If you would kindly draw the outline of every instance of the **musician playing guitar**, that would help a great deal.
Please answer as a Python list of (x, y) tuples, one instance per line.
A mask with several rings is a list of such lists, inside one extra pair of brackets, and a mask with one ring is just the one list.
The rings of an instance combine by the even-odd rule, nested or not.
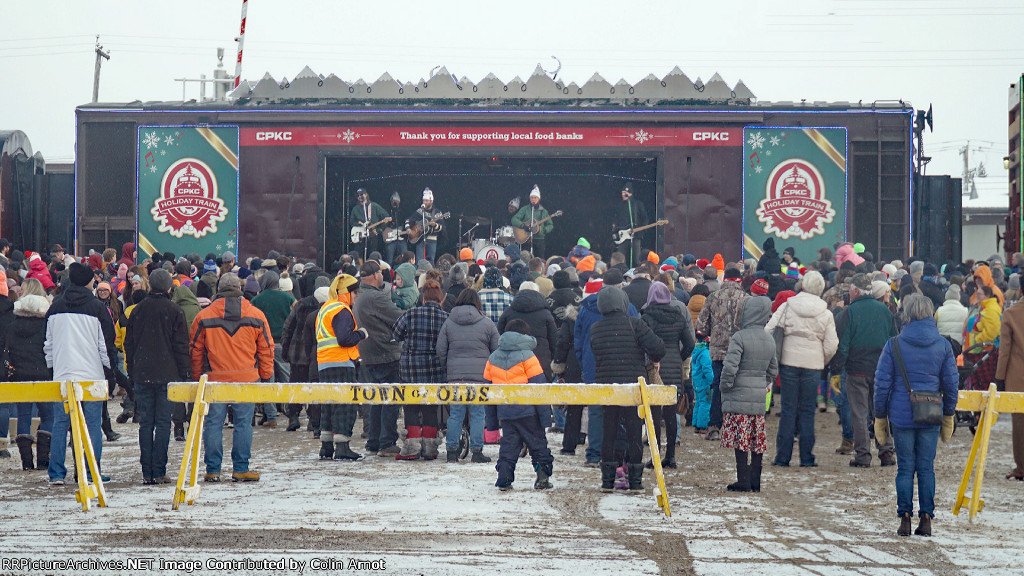
[(385, 229), (384, 234), (385, 248), (384, 257), (389, 264), (392, 264), (397, 256), (405, 252), (408, 248), (405, 236), (401, 234), (405, 230), (400, 230), (400, 226), (403, 221), (401, 215), (401, 198), (398, 192), (394, 191), (390, 198), (390, 215), (392, 220)]
[(422, 205), (411, 215), (406, 220), (406, 227), (419, 227), (420, 232), (409, 236), (409, 242), (416, 244), (414, 251), (418, 261), (426, 259), (433, 264), (435, 257), (439, 238), (443, 232), (443, 213), (434, 206), (434, 194), (428, 186), (423, 192), (422, 199)]
[[(529, 197), (529, 203), (521, 208), (511, 219), (512, 226), (523, 229), (530, 234), (525, 241), (521, 243), (522, 249), (527, 250), (526, 246), (535, 257), (546, 258), (545, 245), (545, 236), (555, 228), (549, 213), (540, 203), (541, 195), (538, 185), (534, 185)], [(542, 224), (533, 224), (542, 220), (546, 220)]]
[(375, 202), (370, 201), (367, 190), (361, 187), (356, 190), (357, 203), (353, 208), (350, 215), (350, 223), (353, 228), (352, 237), (354, 249), (363, 251), (365, 257), (369, 252), (381, 250), (381, 235), (383, 227), (379, 224), (389, 216), (386, 210)]
[[(642, 201), (634, 198), (631, 183), (627, 182), (621, 191), (622, 202), (614, 209), (612, 229), (613, 235), (622, 229), (634, 229), (649, 223), (647, 211)], [(633, 239), (620, 244), (614, 250), (620, 252), (626, 256), (628, 265), (632, 267), (638, 263), (641, 256), (641, 239), (638, 233)]]

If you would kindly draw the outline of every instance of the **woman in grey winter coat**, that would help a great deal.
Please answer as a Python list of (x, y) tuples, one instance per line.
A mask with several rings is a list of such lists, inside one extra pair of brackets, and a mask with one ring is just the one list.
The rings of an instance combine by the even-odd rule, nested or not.
[(771, 315), (771, 300), (760, 295), (744, 302), (741, 315), (741, 329), (732, 336), (727, 354), (724, 360), (720, 386), (722, 395), (723, 427), (721, 433), (721, 445), (725, 448), (733, 448), (735, 452), (737, 472), (737, 482), (726, 487), (730, 491), (760, 491), (762, 456), (767, 449), (765, 426), (766, 394), (778, 373), (775, 341), (763, 328)]
[[(482, 306), (478, 293), (466, 287), (459, 295), (451, 312), (443, 324), (437, 339), (436, 352), (441, 363), (446, 365), (448, 382), (484, 383), (483, 373), (490, 354), (498, 348), (499, 334), (493, 322), (482, 313)], [(452, 404), (450, 408), (446, 438), (448, 462), (458, 462), (458, 446), (467, 409), (470, 417), (470, 446), (472, 453), (472, 462), (479, 463), (491, 462), (490, 458), (483, 455), (483, 435), (485, 412), (484, 405)]]

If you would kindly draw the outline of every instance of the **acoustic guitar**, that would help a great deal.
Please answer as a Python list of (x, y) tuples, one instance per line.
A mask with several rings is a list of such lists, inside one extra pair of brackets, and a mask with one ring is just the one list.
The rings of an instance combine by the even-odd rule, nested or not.
[[(408, 240), (412, 244), (416, 244), (423, 237), (424, 233), (421, 220), (415, 220), (410, 226), (405, 234)], [(427, 219), (427, 227), (428, 229), (426, 233), (430, 233), (430, 229), (432, 228), (441, 221), (451, 217), (450, 211), (436, 215), (432, 218)]]
[(539, 220), (531, 220), (524, 228), (514, 227), (514, 233), (517, 244), (521, 244), (529, 241), (532, 235), (531, 233), (536, 234), (542, 224), (556, 217), (560, 217), (564, 213), (560, 210), (553, 213), (547, 217)]

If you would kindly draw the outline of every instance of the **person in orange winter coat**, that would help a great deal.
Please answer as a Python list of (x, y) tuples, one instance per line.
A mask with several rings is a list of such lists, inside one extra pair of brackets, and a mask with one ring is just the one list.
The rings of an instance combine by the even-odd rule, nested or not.
[[(190, 329), (192, 375), (196, 378), (205, 373), (210, 381), (239, 382), (269, 381), (273, 376), (274, 344), (267, 321), (263, 313), (242, 296), (240, 280), (236, 274), (229, 272), (220, 277), (216, 299), (196, 316)], [(234, 403), (233, 410), (232, 480), (237, 481), (259, 481), (259, 474), (248, 469), (252, 442), (253, 403)], [(206, 471), (205, 482), (219, 482), (221, 475), (221, 463), (223, 455), (222, 436), (224, 421), (227, 414), (227, 405), (222, 403), (210, 403), (203, 435)]]

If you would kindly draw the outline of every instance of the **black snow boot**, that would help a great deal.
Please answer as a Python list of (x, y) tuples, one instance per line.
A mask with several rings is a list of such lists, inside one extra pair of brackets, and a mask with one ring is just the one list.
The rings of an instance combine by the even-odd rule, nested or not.
[(175, 424), (173, 433), (175, 441), (181, 442), (185, 440), (185, 430), (183, 424)]
[(336, 442), (335, 445), (333, 458), (336, 460), (358, 460), (362, 458), (362, 455), (351, 450), (348, 441), (343, 442)]
[(540, 490), (550, 489), (554, 486), (549, 482), (550, 475), (542, 467), (538, 466), (536, 469), (536, 478), (534, 486), (535, 489)]
[(750, 458), (750, 483), (751, 491), (756, 492), (760, 492), (761, 484), (762, 460), (764, 455), (756, 453), (751, 453)]
[(335, 449), (333, 441), (321, 441), (321, 448), (319, 454), (319, 460), (329, 460), (333, 459)]
[(109, 415), (108, 407), (106, 402), (103, 402), (102, 413), (101, 428), (108, 441), (113, 442), (117, 440), (121, 437), (121, 433), (115, 432), (112, 428), (111, 421)]
[(619, 463), (612, 461), (610, 462), (601, 462), (600, 465), (602, 477), (601, 491), (608, 493), (613, 492), (615, 487), (616, 471)]
[(727, 491), (748, 492), (751, 490), (751, 482), (750, 467), (748, 463), (748, 453), (735, 448), (735, 452), (737, 475), (737, 482), (727, 486)]
[(42, 431), (37, 431), (36, 446), (37, 451), (36, 466), (36, 470), (44, 470), (48, 469), (52, 434), (50, 432)]
[(642, 480), (644, 469), (644, 465), (641, 463), (629, 463), (627, 466), (629, 486), (629, 491), (633, 493), (641, 493), (645, 490), (642, 484)]
[(297, 414), (289, 414), (288, 416), (289, 422), (286, 431), (295, 431), (299, 429), (301, 425), (300, 426), (299, 415)]
[(22, 462), (23, 470), (34, 470), (33, 454), (32, 447), (33, 442), (31, 436), (27, 435), (18, 435), (16, 438), (16, 443), (19, 449)]
[(667, 468), (676, 469), (677, 465), (675, 457), (675, 441), (671, 441), (667, 444), (666, 449), (665, 456), (662, 460), (662, 464), (663, 468)]

